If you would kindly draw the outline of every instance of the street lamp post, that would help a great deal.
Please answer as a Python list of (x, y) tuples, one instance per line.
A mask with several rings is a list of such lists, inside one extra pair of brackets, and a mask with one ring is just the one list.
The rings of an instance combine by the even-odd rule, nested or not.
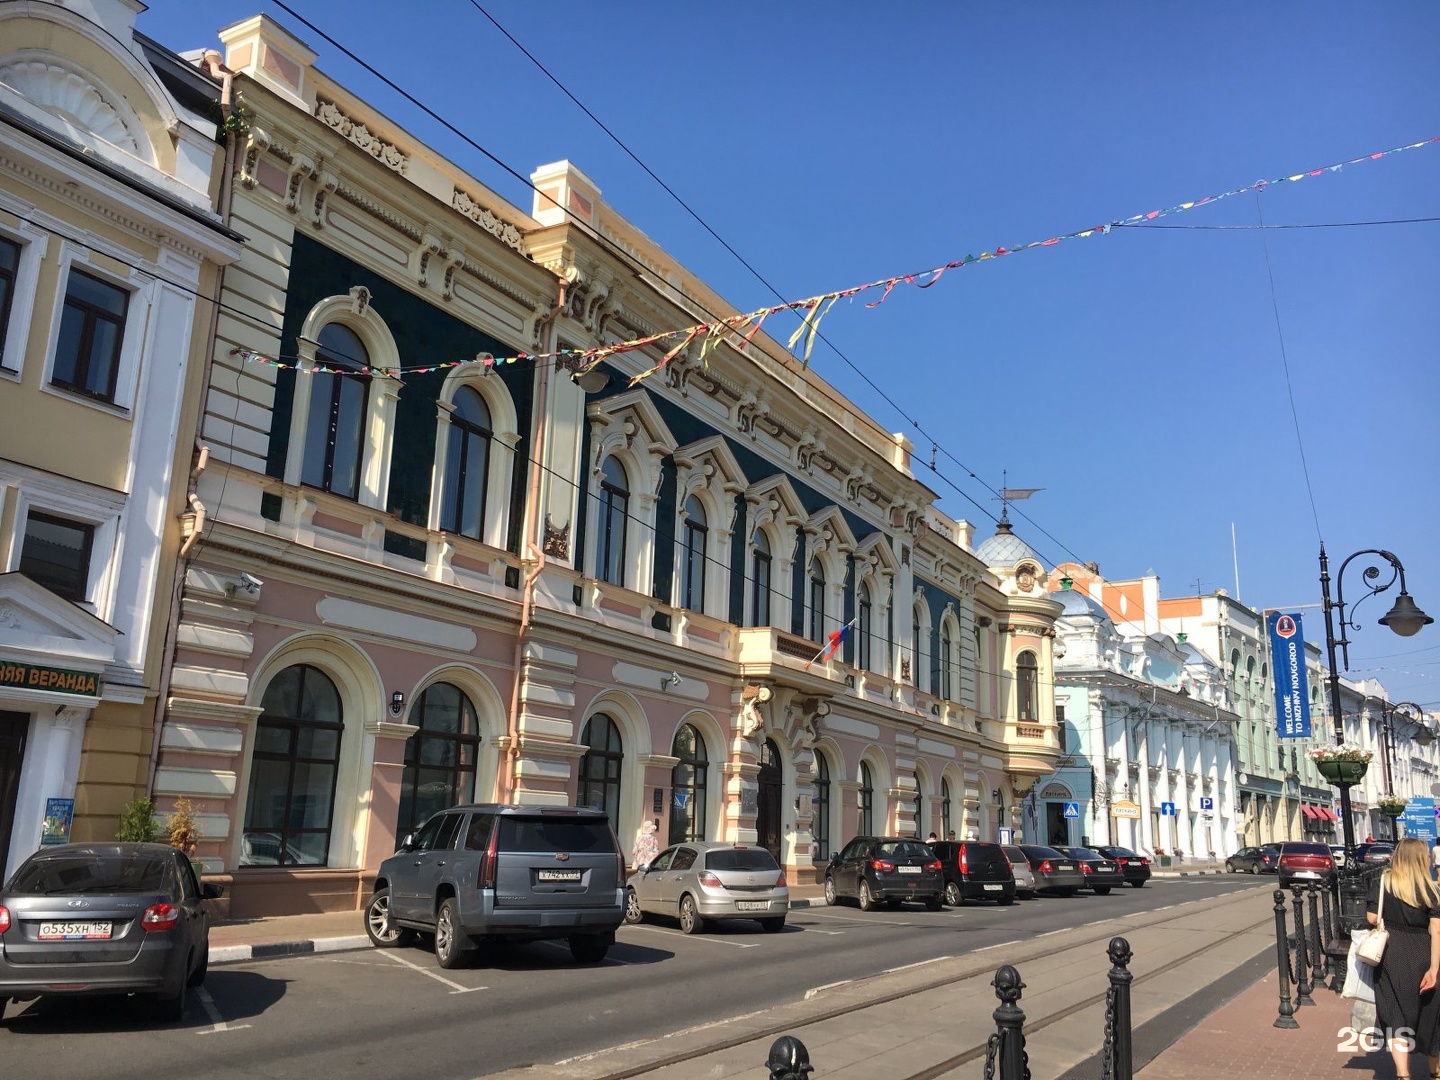
[[(1354, 617), (1354, 610), (1347, 616), (1343, 590), (1344, 571), (1353, 560), (1364, 555), (1378, 556), (1390, 565), (1391, 576), (1380, 584), (1374, 584), (1383, 574), (1381, 567), (1373, 564), (1364, 569), (1363, 576), (1367, 593), (1354, 603), (1356, 609), (1365, 599), (1389, 590), (1398, 580), (1399, 592), (1391, 610), (1378, 621), (1400, 636), (1411, 637), (1435, 620), (1419, 609), (1407, 591), (1403, 564), (1393, 553), (1380, 549), (1365, 549), (1347, 556), (1337, 572), (1335, 598), (1331, 597), (1328, 555), (1322, 542), (1319, 555), (1321, 588), (1325, 623), (1330, 701), (1336, 745), (1344, 744), (1343, 712), (1341, 705), (1340, 669), (1337, 663), (1337, 644), (1343, 657), (1344, 667), (1348, 671), (1348, 631), (1361, 629)], [(1355, 840), (1349, 786), (1341, 784), (1340, 791), (1342, 820), (1347, 872), (1355, 869)], [(1363, 896), (1358, 898), (1360, 910), (1354, 911), (1357, 897), (1351, 896), (1342, 897), (1342, 913), (1350, 924), (1363, 923)], [(1335, 630), (1337, 614), (1342, 637), (1336, 639)]]
[[(1422, 707), (1412, 701), (1390, 703), (1382, 701), (1381, 733), (1384, 753), (1384, 780), (1386, 794), (1394, 795), (1395, 737), (1395, 717), (1402, 709), (1415, 718), (1411, 721), (1416, 724), (1417, 730), (1409, 736), (1408, 740), (1423, 748), (1434, 742), (1434, 736), (1425, 721), (1425, 713)], [(1392, 840), (1396, 838), (1392, 819)]]

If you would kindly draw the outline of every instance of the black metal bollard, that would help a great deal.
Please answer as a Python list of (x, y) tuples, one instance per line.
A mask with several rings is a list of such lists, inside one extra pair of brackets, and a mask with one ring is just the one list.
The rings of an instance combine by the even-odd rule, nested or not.
[(1278, 1014), (1273, 1026), (1277, 1028), (1288, 1029), (1298, 1028), (1299, 1024), (1294, 1018), (1294, 1006), (1290, 999), (1289, 984), (1289, 953), (1287, 941), (1285, 894), (1282, 889), (1276, 888), (1273, 893), (1275, 917), (1279, 996)]
[(769, 1073), (770, 1080), (804, 1080), (813, 1070), (806, 1046), (796, 1037), (787, 1035), (779, 1038), (772, 1044), (766, 1062)]
[(1315, 989), (1323, 988), (1325, 979), (1330, 972), (1331, 960), (1324, 950), (1319, 919), (1319, 893), (1321, 887), (1319, 883), (1312, 883), (1307, 887), (1309, 926), (1310, 936), (1309, 941), (1313, 969), (1315, 973)]
[(1024, 985), (1017, 969), (1008, 964), (998, 969), (992, 982), (997, 997), (1001, 1002), (993, 1014), (997, 1029), (988, 1042), (984, 1075), (987, 1079), (1010, 1080), (1028, 1080), (1028, 1057), (1026, 1053), (1023, 1029), (1025, 1014), (1018, 1004)]
[(1321, 886), (1322, 909), (1324, 934), (1327, 944), (1333, 945), (1337, 943), (1338, 937), (1335, 919), (1335, 912), (1338, 904), (1334, 895), (1335, 884), (1333, 879)]
[(1102, 1059), (1102, 1080), (1133, 1080), (1133, 1049), (1131, 1011), (1131, 983), (1134, 977), (1127, 967), (1133, 955), (1127, 939), (1117, 936), (1109, 942), (1107, 953), (1112, 965), (1108, 975), (1110, 985), (1107, 995), (1106, 1022)]
[(1307, 952), (1307, 939), (1304, 914), (1304, 902), (1301, 885), (1291, 885), (1295, 922), (1295, 951), (1296, 1001), (1297, 1005), (1315, 1005), (1312, 995), (1313, 987)]

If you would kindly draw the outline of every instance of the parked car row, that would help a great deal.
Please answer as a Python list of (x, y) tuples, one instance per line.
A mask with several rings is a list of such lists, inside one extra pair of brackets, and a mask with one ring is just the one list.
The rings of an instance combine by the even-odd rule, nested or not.
[[(1282, 887), (1306, 881), (1330, 881), (1344, 863), (1344, 848), (1318, 842), (1286, 841), (1278, 844), (1244, 847), (1226, 859), (1226, 870), (1232, 873), (1275, 873)], [(1387, 862), (1393, 854), (1393, 844), (1376, 842), (1356, 846), (1355, 853), (1358, 864)]]

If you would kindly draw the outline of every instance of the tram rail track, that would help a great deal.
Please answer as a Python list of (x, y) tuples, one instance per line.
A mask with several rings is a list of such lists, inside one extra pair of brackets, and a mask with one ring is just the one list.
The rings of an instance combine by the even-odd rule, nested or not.
[[(731, 1035), (618, 1069), (587, 1075), (586, 1080), (629, 1080), (751, 1043), (786, 1035), (801, 1035), (808, 1028), (884, 1005), (983, 978), (986, 992), (996, 964), (931, 979), (859, 1001), (847, 1002)], [(1097, 931), (1064, 945), (1067, 952), (1112, 939), (1122, 929), (1130, 933), (1175, 922), (1195, 914), (1194, 905), (1205, 901), (1192, 901), (1144, 913), (1158, 918), (1127, 917), (1068, 929), (1083, 930), (1096, 925)], [(1269, 914), (1171, 960), (1156, 969), (1135, 975), (1132, 986), (1142, 985), (1196, 959), (1200, 955), (1272, 923), (1274, 916)], [(985, 1055), (988, 1032), (975, 1045), (921, 1071), (895, 1080), (933, 1080)], [(1104, 991), (1032, 1019), (1027, 1017), (1024, 1032), (1039, 1031), (1106, 1000)], [(1039, 935), (1027, 941), (1015, 943), (1005, 962), (1017, 967), (1055, 954), (1054, 943), (1047, 940), (1049, 935)], [(1213, 906), (1221, 909), (1252, 895), (1249, 890), (1233, 893)], [(985, 954), (978, 950), (961, 959), (982, 960)], [(864, 981), (872, 982), (888, 974), (883, 972)], [(1102, 925), (1110, 926), (1102, 933), (1097, 928)]]

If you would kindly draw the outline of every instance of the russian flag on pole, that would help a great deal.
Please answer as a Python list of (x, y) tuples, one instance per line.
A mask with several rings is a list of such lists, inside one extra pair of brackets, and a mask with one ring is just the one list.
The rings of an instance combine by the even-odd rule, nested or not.
[(841, 646), (848, 636), (851, 624), (847, 624), (836, 631), (831, 632), (821, 658), (822, 662), (828, 662), (840, 650)]

